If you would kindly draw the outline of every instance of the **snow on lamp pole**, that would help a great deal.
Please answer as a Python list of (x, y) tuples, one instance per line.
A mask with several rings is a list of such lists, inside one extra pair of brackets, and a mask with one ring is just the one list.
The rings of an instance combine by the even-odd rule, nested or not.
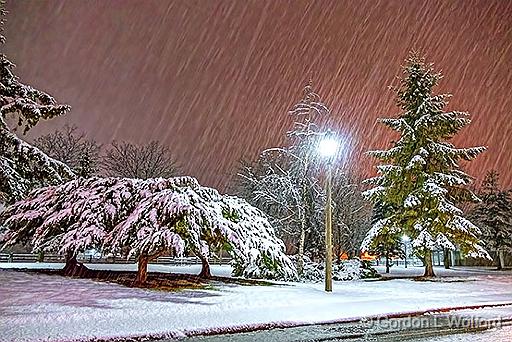
[(407, 268), (407, 244), (410, 240), (410, 239), (407, 235), (403, 235), (405, 236), (402, 236), (402, 240), (404, 244), (404, 260), (405, 268)]
[(326, 249), (325, 258), (326, 258), (325, 265), (325, 291), (330, 292), (332, 291), (332, 205), (331, 201), (332, 175), (332, 165), (333, 159), (337, 152), (339, 144), (329, 132), (327, 133), (318, 145), (318, 151), (321, 156), (327, 159), (326, 188), (325, 224), (325, 245)]

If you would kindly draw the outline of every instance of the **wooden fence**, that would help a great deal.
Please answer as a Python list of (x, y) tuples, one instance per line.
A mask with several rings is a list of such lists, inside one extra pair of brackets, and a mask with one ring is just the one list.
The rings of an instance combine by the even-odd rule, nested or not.
[[(46, 254), (42, 255), (26, 253), (27, 254), (16, 253), (14, 254), (0, 253), (0, 262), (27, 263), (41, 262), (50, 263), (64, 263), (65, 259), (63, 255), (53, 254)], [(80, 255), (76, 258), (79, 262), (88, 263), (102, 263), (125, 264), (131, 264), (136, 263), (136, 259), (132, 257), (128, 259), (120, 256), (116, 257), (110, 257), (86, 255)], [(157, 264), (180, 265), (202, 264), (198, 257), (184, 257), (180, 258), (174, 257), (163, 256), (149, 262), (151, 263)], [(224, 258), (210, 258), (210, 264), (228, 264), (231, 262), (231, 258), (222, 257)]]

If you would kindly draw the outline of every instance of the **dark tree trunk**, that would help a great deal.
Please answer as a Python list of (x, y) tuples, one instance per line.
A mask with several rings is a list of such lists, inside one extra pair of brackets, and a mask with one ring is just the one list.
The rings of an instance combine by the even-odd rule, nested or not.
[(199, 277), (204, 278), (211, 278), (212, 276), (210, 271), (210, 267), (209, 263), (208, 258), (203, 256), (201, 253), (197, 253), (197, 255), (201, 261), (202, 265), (202, 267)]
[(500, 249), (499, 248), (496, 252), (496, 264), (497, 270), (502, 270), (504, 267), (504, 254), (502, 250)]
[(76, 277), (86, 276), (88, 269), (86, 266), (81, 263), (78, 263), (77, 260), (76, 255), (72, 253), (67, 253), (66, 256), (66, 263), (63, 272), (65, 276), (78, 276)]
[(146, 283), (147, 279), (147, 268), (149, 260), (149, 257), (146, 255), (140, 255), (138, 258), (138, 269), (136, 278), (135, 283), (138, 285), (142, 285)]
[(435, 277), (434, 271), (433, 268), (432, 251), (431, 250), (427, 250), (425, 253), (424, 257), (425, 267), (425, 271), (424, 276), (427, 277)]
[(450, 253), (451, 253), (449, 249), (445, 248), (443, 252), (443, 256), (444, 266), (445, 269), (450, 269), (451, 261)]
[(385, 261), (386, 269), (386, 273), (390, 273), (390, 261), (389, 254), (390, 253), (386, 252), (386, 257), (385, 255), (386, 259)]

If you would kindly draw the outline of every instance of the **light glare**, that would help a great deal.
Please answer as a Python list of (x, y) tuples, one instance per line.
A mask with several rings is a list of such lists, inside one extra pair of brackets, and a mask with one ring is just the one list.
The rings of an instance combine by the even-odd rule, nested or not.
[(324, 157), (333, 157), (337, 152), (339, 145), (338, 141), (332, 138), (324, 138), (326, 139), (321, 140), (319, 144), (318, 149), (319, 153)]

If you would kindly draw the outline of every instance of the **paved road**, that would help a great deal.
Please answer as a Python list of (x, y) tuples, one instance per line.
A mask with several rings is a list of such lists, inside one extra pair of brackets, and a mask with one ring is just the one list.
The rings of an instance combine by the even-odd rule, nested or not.
[[(402, 341), (427, 342), (510, 342), (512, 339), (512, 326), (503, 326), (502, 328), (490, 329), (482, 332), (450, 334), (419, 338), (418, 337), (407, 338), (400, 340)], [(400, 341), (395, 339), (394, 341)]]
[(188, 342), (247, 342), (252, 341), (279, 342), (318, 341), (348, 341), (352, 342), (373, 341), (393, 341), (444, 342), (460, 341), (475, 342), (508, 342), (512, 340), (512, 306), (473, 310), (467, 310), (445, 314), (427, 315), (393, 319), (383, 319), (353, 323), (322, 325), (281, 329), (277, 329), (230, 335), (206, 336), (190, 338), (182, 340)]

